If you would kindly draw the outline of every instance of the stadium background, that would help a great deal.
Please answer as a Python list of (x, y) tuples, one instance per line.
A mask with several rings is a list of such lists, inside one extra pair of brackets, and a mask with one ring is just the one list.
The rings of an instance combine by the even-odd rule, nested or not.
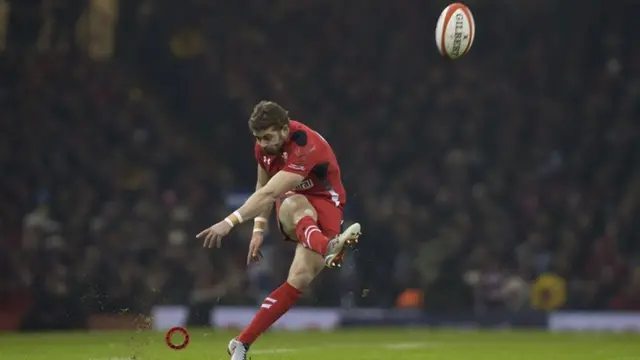
[[(608, 316), (611, 310), (640, 310), (640, 131), (640, 44), (636, 39), (637, 1), (469, 0), (479, 30), (470, 56), (452, 63), (439, 58), (433, 39), (434, 22), (447, 1), (352, 1), (42, 0), (0, 1), (0, 11), (0, 327), (5, 330), (30, 330), (146, 326), (154, 309), (179, 309), (186, 324), (209, 325), (209, 311), (231, 305), (255, 308), (286, 273), (292, 249), (271, 233), (263, 262), (246, 270), (245, 261), (250, 226), (233, 232), (219, 251), (203, 250), (194, 235), (246, 197), (255, 183), (255, 167), (246, 119), (253, 104), (262, 99), (276, 100), (328, 139), (337, 152), (349, 194), (346, 218), (363, 223), (363, 242), (341, 271), (327, 271), (301, 301), (301, 310), (313, 306), (332, 309), (372, 308), (371, 312), (348, 311), (357, 321), (420, 322), (423, 314), (433, 314), (424, 323), (502, 324), (511, 322), (538, 327), (566, 309), (599, 315), (604, 328), (640, 327), (638, 318)], [(375, 312), (401, 308), (410, 313)]]

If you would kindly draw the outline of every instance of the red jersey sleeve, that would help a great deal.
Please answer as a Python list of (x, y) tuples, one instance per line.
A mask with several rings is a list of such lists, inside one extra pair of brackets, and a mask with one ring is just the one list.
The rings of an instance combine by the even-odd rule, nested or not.
[(320, 154), (320, 150), (313, 141), (308, 143), (308, 144), (302, 147), (295, 147), (288, 156), (282, 171), (298, 174), (306, 178), (313, 168), (317, 165)]

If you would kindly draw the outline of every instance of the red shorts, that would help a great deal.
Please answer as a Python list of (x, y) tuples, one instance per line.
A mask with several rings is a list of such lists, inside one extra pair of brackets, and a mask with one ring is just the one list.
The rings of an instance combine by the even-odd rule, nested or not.
[[(281, 203), (288, 197), (292, 195), (301, 195), (305, 197), (313, 207), (317, 214), (317, 223), (319, 228), (326, 237), (332, 238), (340, 234), (342, 230), (343, 214), (343, 210), (341, 206), (336, 206), (334, 202), (327, 198), (293, 193), (287, 193), (276, 201), (276, 215), (279, 220), (279, 211)], [(287, 241), (296, 241), (290, 238), (283, 230), (282, 225), (278, 219), (278, 228)]]

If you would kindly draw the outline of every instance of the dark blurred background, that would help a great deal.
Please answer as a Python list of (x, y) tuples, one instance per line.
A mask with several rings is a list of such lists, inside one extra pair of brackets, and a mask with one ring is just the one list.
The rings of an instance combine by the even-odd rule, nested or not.
[(348, 193), (347, 219), (363, 223), (364, 240), (340, 271), (326, 271), (305, 296), (301, 305), (344, 307), (422, 308), (447, 312), (528, 309), (640, 310), (640, 45), (636, 23), (640, 2), (619, 0), (467, 0), (479, 29), (470, 55), (453, 62), (440, 58), (434, 40), (435, 22), (448, 1), (400, 0), (321, 1), (317, 0), (0, 0), (0, 328), (32, 330), (87, 327), (95, 315), (113, 314), (139, 318), (145, 323), (153, 305), (189, 305), (193, 323), (214, 305), (256, 305), (285, 278), (293, 248), (270, 233), (263, 262), (246, 269), (245, 260), (251, 225), (233, 232), (220, 250), (204, 250), (193, 235), (233, 209), (254, 188), (255, 176), (252, 141), (245, 122), (253, 105), (262, 98), (277, 101), (328, 139), (338, 155)]

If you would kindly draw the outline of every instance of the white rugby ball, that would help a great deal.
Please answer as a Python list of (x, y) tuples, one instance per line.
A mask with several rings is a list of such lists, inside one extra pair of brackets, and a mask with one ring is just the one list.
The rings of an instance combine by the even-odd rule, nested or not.
[(475, 23), (471, 12), (466, 5), (459, 3), (453, 3), (446, 7), (441, 14), (438, 20), (435, 33), (435, 39), (439, 52), (445, 57), (452, 59), (456, 59), (461, 57), (468, 53), (473, 43), (475, 35)]

